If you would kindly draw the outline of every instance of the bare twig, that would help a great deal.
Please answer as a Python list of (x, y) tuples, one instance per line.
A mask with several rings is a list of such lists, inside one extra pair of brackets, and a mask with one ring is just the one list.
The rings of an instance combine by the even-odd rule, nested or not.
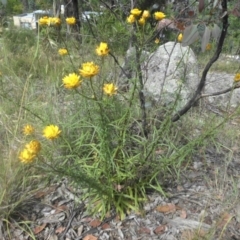
[(65, 238), (65, 234), (66, 235), (68, 231), (71, 226), (73, 220), (80, 212), (85, 210), (85, 205), (83, 202), (78, 208), (74, 209), (70, 218), (64, 231), (59, 239), (62, 240), (66, 239)]
[(223, 0), (222, 3), (222, 10), (223, 14), (222, 21), (223, 25), (221, 34), (216, 51), (214, 55), (207, 64), (204, 69), (202, 75), (200, 82), (196, 91), (192, 97), (181, 110), (180, 110), (172, 117), (172, 121), (174, 122), (180, 119), (181, 116), (188, 112), (191, 108), (196, 102), (198, 100), (201, 93), (205, 85), (206, 79), (207, 74), (209, 70), (213, 64), (219, 57), (219, 56), (222, 51), (223, 44), (227, 33), (228, 26), (229, 26), (228, 22), (227, 5), (227, 0)]
[(240, 84), (237, 84), (233, 85), (234, 86), (228, 88), (224, 90), (213, 93), (207, 94), (202, 94), (198, 96), (197, 100), (199, 100), (201, 98), (207, 97), (216, 96), (227, 93), (228, 92), (230, 92), (234, 90), (235, 89), (240, 88)]

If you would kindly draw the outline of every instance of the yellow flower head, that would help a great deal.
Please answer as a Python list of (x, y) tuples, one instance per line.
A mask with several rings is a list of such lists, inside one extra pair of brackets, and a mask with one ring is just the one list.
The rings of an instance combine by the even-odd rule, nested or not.
[(21, 151), (19, 157), (19, 158), (22, 163), (31, 163), (36, 156), (35, 154), (31, 152), (27, 149), (25, 149)]
[(28, 124), (24, 126), (23, 129), (23, 134), (26, 135), (31, 135), (34, 131), (34, 129), (32, 125)]
[(95, 64), (92, 62), (87, 62), (82, 64), (82, 69), (79, 69), (80, 74), (84, 77), (92, 77), (98, 74), (99, 72), (99, 66)]
[(167, 16), (162, 12), (156, 12), (155, 11), (154, 16), (156, 20), (161, 20), (165, 18)]
[(184, 34), (180, 33), (177, 38), (178, 42), (182, 42), (183, 36), (183, 35)]
[(127, 22), (131, 24), (135, 22), (136, 19), (135, 16), (131, 14), (131, 16), (130, 14), (128, 18), (127, 16)]
[(239, 82), (240, 80), (240, 73), (237, 73), (234, 78), (235, 83), (236, 82)]
[(52, 140), (58, 138), (61, 132), (58, 126), (54, 125), (48, 125), (50, 126), (46, 126), (43, 131), (43, 136), (48, 139)]
[(211, 46), (212, 47), (210, 43), (209, 42), (206, 46), (206, 50), (211, 50)]
[(142, 16), (142, 17), (146, 19), (150, 17), (150, 12), (148, 10), (144, 10)]
[(142, 17), (138, 20), (138, 23), (141, 25), (145, 25), (146, 21), (146, 19)]
[(31, 153), (36, 155), (41, 149), (41, 145), (39, 141), (35, 140), (30, 141), (27, 145), (26, 143), (25, 148), (26, 149)]
[(50, 18), (50, 24), (56, 26), (62, 25), (61, 24), (61, 19), (57, 17), (52, 17), (54, 18)]
[(62, 80), (63, 83), (65, 88), (69, 89), (73, 89), (78, 87), (81, 83), (82, 81), (80, 80), (80, 76), (74, 73), (70, 74), (69, 75), (64, 77)]
[(112, 83), (108, 84), (104, 84), (103, 90), (105, 94), (111, 96), (117, 93), (117, 87)]
[(59, 55), (63, 56), (68, 54), (68, 53), (67, 49), (64, 48), (60, 48), (58, 51)]
[(140, 16), (140, 15), (142, 11), (137, 8), (133, 8), (135, 9), (132, 9), (130, 13), (136, 17)]
[(38, 21), (39, 25), (48, 25), (49, 19), (49, 17), (47, 16), (43, 16), (45, 17), (41, 17)]
[(109, 49), (107, 43), (101, 42), (100, 44), (96, 49), (96, 54), (100, 56), (104, 56), (108, 55), (109, 51)]
[(71, 18), (66, 18), (66, 23), (69, 25), (75, 25), (76, 23), (76, 18), (74, 17), (69, 17)]
[(159, 44), (160, 43), (160, 39), (158, 38), (156, 38), (155, 41), (156, 44)]

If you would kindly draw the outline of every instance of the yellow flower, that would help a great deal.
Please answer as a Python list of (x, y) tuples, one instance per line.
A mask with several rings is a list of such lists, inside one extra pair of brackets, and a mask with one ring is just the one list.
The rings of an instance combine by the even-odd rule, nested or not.
[(30, 141), (27, 145), (26, 143), (25, 148), (26, 149), (31, 153), (36, 155), (41, 149), (41, 145), (39, 141), (35, 140)]
[(35, 154), (31, 152), (27, 149), (25, 149), (21, 151), (19, 157), (19, 158), (22, 163), (31, 163), (36, 156)]
[(34, 129), (32, 125), (28, 124), (24, 126), (23, 129), (23, 134), (26, 135), (31, 135), (34, 131)]
[(234, 78), (235, 83), (236, 82), (239, 82), (240, 80), (240, 73), (237, 73)]
[(137, 8), (135, 8), (131, 10), (131, 14), (137, 17), (138, 16), (140, 15), (142, 11)]
[(132, 15), (129, 15), (128, 19), (127, 17), (127, 22), (131, 24), (135, 22), (135, 20), (136, 20), (134, 15), (130, 14)]
[(211, 50), (211, 46), (212, 47), (210, 43), (209, 42), (206, 46), (206, 50)]
[(160, 39), (158, 38), (156, 38), (155, 41), (156, 44), (159, 44), (160, 43)]
[(182, 42), (183, 36), (183, 35), (184, 34), (180, 33), (177, 38), (178, 42)]
[(43, 16), (45, 17), (41, 17), (38, 21), (39, 25), (48, 25), (49, 20), (48, 16)]
[(60, 48), (58, 51), (59, 55), (63, 56), (68, 54), (68, 53), (67, 49), (64, 48)]
[(57, 17), (52, 17), (54, 18), (50, 18), (50, 24), (52, 25), (56, 25), (57, 26), (61, 24), (61, 19)]
[(96, 49), (96, 54), (100, 56), (104, 56), (108, 55), (109, 51), (109, 49), (107, 43), (101, 42), (100, 44)]
[(74, 17), (69, 17), (71, 18), (66, 18), (66, 23), (69, 25), (75, 25), (76, 23), (76, 18)]
[(156, 12), (155, 11), (154, 16), (156, 20), (161, 20), (165, 18), (167, 16), (162, 12)]
[(87, 62), (82, 64), (82, 69), (79, 69), (80, 74), (84, 77), (92, 77), (98, 74), (99, 72), (99, 66), (95, 64), (92, 62)]
[(141, 17), (138, 21), (139, 24), (141, 25), (145, 25), (146, 21), (145, 18)]
[(111, 96), (117, 93), (117, 87), (112, 83), (110, 84), (104, 84), (103, 90), (105, 94)]
[(69, 75), (64, 77), (62, 80), (63, 83), (65, 88), (69, 89), (73, 89), (78, 87), (81, 83), (82, 81), (80, 80), (80, 76), (74, 73), (70, 74)]
[(146, 19), (150, 17), (150, 12), (148, 10), (144, 10), (142, 16), (142, 17)]
[(61, 132), (58, 126), (54, 125), (48, 125), (50, 126), (45, 127), (43, 131), (43, 136), (48, 139), (53, 140), (53, 139), (58, 138)]

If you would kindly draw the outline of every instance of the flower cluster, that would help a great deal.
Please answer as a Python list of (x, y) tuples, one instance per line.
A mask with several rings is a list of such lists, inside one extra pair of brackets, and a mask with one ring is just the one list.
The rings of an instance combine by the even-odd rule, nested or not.
[[(127, 22), (131, 24), (136, 22), (140, 25), (145, 25), (147, 19), (151, 16), (149, 11), (147, 10), (143, 10), (143, 11), (137, 8), (135, 8), (131, 10), (130, 14), (127, 18)], [(159, 20), (158, 21), (163, 19), (167, 16), (162, 12), (155, 12), (154, 15), (155, 20)]]
[(44, 26), (59, 26), (61, 23), (61, 19), (57, 17), (51, 17), (45, 16), (41, 18), (40, 18), (38, 22), (39, 22), (39, 25)]
[(30, 141), (28, 144), (26, 144), (24, 149), (20, 152), (19, 158), (22, 163), (31, 163), (33, 160), (37, 155), (41, 149), (41, 145), (39, 141), (35, 140)]
[[(62, 80), (64, 87), (68, 89), (74, 89), (80, 86), (82, 82), (81, 78), (80, 80), (80, 75), (84, 78), (88, 78), (92, 80), (92, 76), (93, 77), (99, 74), (100, 68), (98, 65), (93, 62), (84, 62), (86, 63), (82, 63), (81, 67), (79, 70), (79, 75), (75, 73), (71, 73), (65, 76)], [(99, 56), (103, 57), (108, 55), (110, 51), (107, 43), (103, 42), (102, 42), (95, 48), (95, 53)], [(105, 94), (109, 96), (115, 95), (117, 92), (117, 87), (112, 83), (107, 83), (109, 84), (104, 84), (103, 89), (102, 89)], [(58, 49), (59, 54), (64, 55), (65, 51), (62, 49)], [(44, 133), (44, 136), (50, 139), (51, 139), (47, 133)], [(49, 128), (48, 131), (50, 132)]]
[[(38, 21), (38, 22), (40, 26), (57, 26), (61, 25), (61, 19), (57, 17), (53, 17), (43, 16), (45, 17), (41, 17)], [(70, 18), (66, 18), (66, 23), (69, 25), (75, 25), (76, 23), (76, 18), (74, 17), (68, 17)]]
[[(31, 163), (41, 150), (41, 143), (37, 140), (32, 140), (26, 144), (25, 145), (24, 149), (20, 152), (19, 157), (20, 161), (23, 163)], [(43, 136), (48, 139), (52, 140), (58, 137), (60, 137), (59, 136), (61, 132), (58, 126), (54, 125), (50, 125), (46, 127), (45, 127), (43, 131)], [(31, 135), (33, 132), (34, 134), (34, 129), (32, 125), (28, 124), (23, 127), (23, 134), (26, 135)]]

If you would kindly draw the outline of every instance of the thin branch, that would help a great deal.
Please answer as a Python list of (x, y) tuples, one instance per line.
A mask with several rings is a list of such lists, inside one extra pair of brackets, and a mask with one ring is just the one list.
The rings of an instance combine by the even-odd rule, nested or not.
[(208, 94), (204, 94), (198, 95), (200, 96), (196, 99), (199, 100), (201, 98), (209, 97), (213, 96), (217, 96), (223, 94), (233, 91), (235, 89), (240, 88), (240, 84), (237, 84), (233, 85), (233, 86), (221, 91), (213, 93)]
[(209, 70), (213, 64), (218, 59), (220, 54), (222, 51), (223, 44), (227, 33), (228, 26), (229, 26), (228, 22), (227, 5), (227, 0), (223, 0), (222, 3), (223, 15), (222, 20), (223, 26), (221, 34), (216, 51), (214, 55), (207, 64), (204, 69), (202, 75), (200, 82), (196, 91), (192, 97), (181, 110), (180, 110), (172, 117), (172, 121), (174, 122), (180, 119), (180, 117), (187, 113), (196, 102), (198, 100), (201, 93), (205, 85), (206, 81), (206, 77)]

